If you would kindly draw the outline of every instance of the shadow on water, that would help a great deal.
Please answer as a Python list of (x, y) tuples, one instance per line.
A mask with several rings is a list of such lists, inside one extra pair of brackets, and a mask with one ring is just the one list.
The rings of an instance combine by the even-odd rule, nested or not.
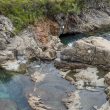
[(0, 83), (6, 83), (10, 81), (13, 76), (17, 74), (18, 73), (12, 72), (10, 72), (5, 70), (1, 68), (0, 69)]
[(68, 45), (71, 46), (71, 45), (73, 42), (85, 37), (88, 37), (89, 35), (82, 33), (67, 33), (65, 34), (61, 34), (59, 37), (61, 41), (64, 45)]
[[(101, 26), (104, 27), (99, 29), (97, 28), (93, 31), (88, 32), (84, 33), (77, 32), (69, 33), (61, 34), (59, 37), (62, 43), (65, 45), (71, 46), (74, 42), (85, 37), (94, 36), (101, 36), (105, 37), (109, 40), (110, 40), (110, 26)], [(107, 37), (108, 35), (109, 37)]]

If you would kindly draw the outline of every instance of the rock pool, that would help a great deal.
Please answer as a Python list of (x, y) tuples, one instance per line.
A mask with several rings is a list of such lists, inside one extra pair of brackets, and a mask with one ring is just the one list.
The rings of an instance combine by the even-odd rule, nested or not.
[[(70, 82), (62, 78), (60, 74), (59, 75), (59, 70), (57, 70), (54, 66), (52, 62), (42, 62), (38, 64), (38, 62), (35, 62), (31, 64), (29, 68), (29, 73), (31, 74), (35, 72), (36, 71), (42, 73), (40, 74), (45, 74), (45, 78), (42, 81), (38, 82), (35, 83), (31, 81), (30, 77), (26, 75), (20, 74), (11, 73), (11, 74), (3, 70), (0, 70), (0, 110), (32, 110), (28, 104), (28, 99), (27, 99), (29, 94), (32, 93), (36, 96), (40, 96), (44, 103), (52, 108), (52, 110), (67, 110), (62, 101), (62, 99), (67, 97), (67, 93), (72, 92), (70, 91), (75, 91), (76, 89), (74, 85), (70, 84)], [(81, 100), (80, 101), (83, 108), (80, 110), (93, 110), (92, 108), (93, 106), (97, 106), (100, 108), (106, 101), (106, 96), (104, 92), (104, 88), (97, 88), (98, 92), (94, 92), (86, 90), (81, 90), (79, 94), (81, 98)], [(8, 106), (5, 106), (6, 105)]]

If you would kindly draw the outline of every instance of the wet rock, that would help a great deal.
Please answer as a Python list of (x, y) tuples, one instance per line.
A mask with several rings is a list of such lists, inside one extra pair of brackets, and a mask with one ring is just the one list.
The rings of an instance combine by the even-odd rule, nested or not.
[(76, 92), (70, 92), (72, 93), (68, 94), (67, 98), (66, 98), (62, 100), (67, 108), (69, 110), (80, 110), (81, 109), (81, 105), (80, 100), (79, 91), (74, 91)]
[(46, 75), (44, 74), (38, 73), (40, 72), (35, 72), (35, 73), (31, 75), (31, 77), (32, 81), (37, 82), (43, 81)]
[(66, 76), (65, 79), (69, 81), (71, 84), (75, 84), (75, 80), (71, 77), (70, 76)]
[(106, 80), (104, 80), (107, 85), (110, 86), (110, 71), (107, 75), (105, 75), (104, 79)]
[(46, 105), (42, 102), (41, 98), (34, 96), (31, 94), (29, 96), (28, 102), (30, 106), (33, 110), (53, 110), (51, 108)]
[(92, 36), (91, 37), (82, 39), (75, 42), (75, 43), (72, 48), (69, 47), (65, 49), (61, 52), (61, 60), (72, 62), (80, 62), (85, 64), (89, 64), (101, 67), (105, 69), (108, 69), (109, 71), (110, 63), (110, 41), (102, 37), (98, 37)]

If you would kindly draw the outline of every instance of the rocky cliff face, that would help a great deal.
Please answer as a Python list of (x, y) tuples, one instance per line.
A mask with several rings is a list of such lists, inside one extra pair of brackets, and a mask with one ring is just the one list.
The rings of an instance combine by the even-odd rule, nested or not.
[[(96, 30), (102, 28), (104, 26), (109, 26), (110, 24), (110, 15), (109, 15), (110, 13), (105, 12), (105, 11), (93, 9), (88, 10), (91, 12), (84, 12), (79, 15), (73, 14), (65, 15), (61, 14), (57, 15), (56, 20), (57, 18), (57, 22), (59, 22), (60, 28), (60, 33), (65, 33), (80, 32), (88, 32)], [(64, 18), (66, 19), (62, 19), (62, 16), (66, 17)]]
[(110, 24), (110, 4), (108, 0), (85, 0), (84, 3), (85, 4), (83, 10), (78, 14), (74, 13), (70, 13), (66, 14), (61, 13), (55, 16), (55, 20), (56, 20), (60, 27), (60, 33), (64, 33), (81, 32), (88, 32), (96, 30), (102, 28), (104, 26), (109, 26)]

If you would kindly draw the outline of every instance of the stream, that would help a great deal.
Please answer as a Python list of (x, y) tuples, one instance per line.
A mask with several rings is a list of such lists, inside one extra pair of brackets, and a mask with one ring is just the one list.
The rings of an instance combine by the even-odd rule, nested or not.
[[(28, 99), (28, 94), (32, 92), (37, 96), (40, 96), (44, 103), (52, 108), (52, 110), (67, 110), (63, 102), (62, 103), (62, 98), (63, 98), (67, 97), (67, 93), (71, 92), (76, 90), (76, 87), (74, 85), (70, 84), (70, 82), (62, 78), (60, 74), (59, 73), (60, 71), (55, 68), (53, 62), (41, 62), (33, 61), (29, 66), (29, 75), (13, 73), (6, 72), (6, 71), (1, 69), (0, 72), (0, 110), (32, 110), (28, 104), (27, 97)], [(106, 95), (104, 92), (104, 88), (97, 87), (97, 89), (95, 89), (99, 92), (94, 92), (86, 90), (81, 90), (80, 94), (81, 100), (81, 106), (84, 107), (80, 110), (94, 110), (93, 106), (98, 106), (99, 109), (107, 100), (106, 99)], [(45, 78), (41, 82), (35, 83), (30, 79), (30, 77), (28, 76), (36, 71), (42, 73), (40, 74), (45, 74)], [(64, 38), (62, 41), (64, 44), (72, 46), (71, 45), (72, 42), (86, 36), (79, 34), (75, 36), (74, 37), (70, 35), (68, 38)], [(34, 93), (33, 91), (34, 89)]]

